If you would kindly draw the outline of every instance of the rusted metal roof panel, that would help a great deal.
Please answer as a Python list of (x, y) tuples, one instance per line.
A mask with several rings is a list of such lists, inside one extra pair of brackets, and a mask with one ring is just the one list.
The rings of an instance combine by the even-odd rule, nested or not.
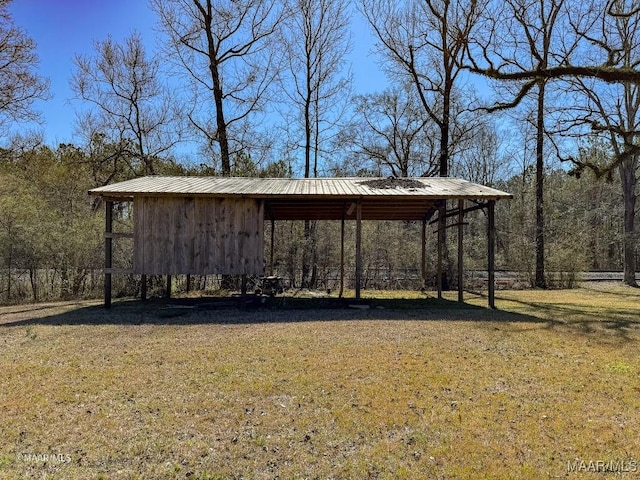
[(436, 177), (422, 178), (363, 178), (359, 177), (299, 179), (281, 178), (207, 177), (173, 177), (147, 176), (89, 190), (92, 195), (124, 199), (136, 196), (160, 195), (197, 196), (242, 196), (266, 199), (280, 198), (284, 199), (297, 197), (333, 199), (368, 198), (401, 198), (418, 197), (432, 199), (472, 199), (483, 200), (512, 198), (508, 193), (461, 179)]

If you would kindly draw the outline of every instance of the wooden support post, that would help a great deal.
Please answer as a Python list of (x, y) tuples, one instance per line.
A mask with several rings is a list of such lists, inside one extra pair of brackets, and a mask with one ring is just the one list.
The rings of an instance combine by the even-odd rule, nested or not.
[(167, 275), (166, 291), (165, 294), (166, 298), (171, 298), (172, 282), (172, 277), (171, 275)]
[(443, 253), (445, 237), (445, 224), (446, 204), (444, 201), (438, 206), (437, 237), (437, 293), (438, 299), (442, 299), (443, 283)]
[(187, 274), (186, 277), (186, 291), (188, 294), (191, 290), (191, 274)]
[(361, 250), (362, 238), (362, 205), (360, 199), (356, 203), (356, 258), (355, 287), (355, 295), (356, 299), (361, 299), (361, 288), (362, 266), (362, 254)]
[(496, 241), (495, 218), (495, 200), (490, 200), (488, 203), (487, 228), (487, 241), (488, 251), (487, 253), (488, 257), (487, 261), (488, 279), (488, 304), (490, 308), (495, 309), (495, 245)]
[(426, 289), (427, 285), (426, 255), (426, 233), (427, 221), (424, 217), (422, 221), (421, 242), (421, 261), (420, 266), (421, 264), (422, 285), (423, 289)]
[(270, 244), (270, 276), (274, 276), (274, 250), (275, 228), (275, 220), (272, 219), (271, 222)]
[(458, 199), (458, 260), (457, 271), (458, 279), (458, 302), (462, 303), (464, 301), (463, 288), (463, 241), (463, 237), (464, 227), (463, 223), (464, 219), (464, 199)]
[(111, 272), (112, 264), (112, 245), (113, 239), (111, 235), (113, 231), (113, 202), (109, 201), (105, 201), (105, 262), (104, 285), (104, 304), (105, 308), (111, 308), (112, 292), (112, 276)]
[(145, 274), (141, 275), (141, 300), (144, 301), (147, 299), (147, 277)]
[(343, 298), (344, 288), (344, 278), (345, 270), (344, 266), (345, 248), (345, 224), (344, 211), (343, 216), (341, 220), (341, 238), (340, 261), (340, 273), (339, 298)]

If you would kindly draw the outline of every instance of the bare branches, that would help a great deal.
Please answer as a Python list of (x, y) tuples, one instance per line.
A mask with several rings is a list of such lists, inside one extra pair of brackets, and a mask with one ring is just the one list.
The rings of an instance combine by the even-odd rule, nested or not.
[(350, 48), (348, 2), (344, 0), (299, 0), (292, 5), (285, 23), (281, 40), (284, 50), (284, 62), (288, 67), (281, 72), (281, 86), (283, 97), (289, 99), (292, 108), (286, 112), (295, 118), (289, 123), (296, 137), (303, 137), (293, 143), (304, 150), (304, 177), (317, 176), (320, 157), (335, 133), (334, 125), (339, 121), (350, 95), (350, 74), (345, 68), (345, 58)]
[(159, 155), (168, 152), (180, 139), (180, 122), (176, 114), (176, 106), (169, 100), (169, 92), (158, 82), (159, 60), (147, 58), (140, 36), (134, 33), (121, 45), (110, 39), (95, 42), (95, 56), (76, 56), (76, 70), (72, 78), (72, 88), (79, 97), (93, 105), (93, 113), (90, 118), (82, 119), (89, 132), (96, 130), (109, 135), (111, 140), (122, 144), (124, 153), (139, 163), (139, 169), (131, 165), (136, 174), (155, 174), (155, 161)]
[(8, 11), (8, 4), (7, 0), (1, 0), (0, 5), (0, 136), (6, 136), (8, 132), (7, 122), (39, 121), (39, 114), (32, 109), (33, 102), (38, 99), (46, 99), (50, 98), (49, 89), (49, 81), (41, 77), (35, 72), (35, 68), (38, 64), (38, 58), (35, 52), (35, 43), (25, 32), (14, 26), (13, 21)]
[(639, 13), (640, 13), (640, 6), (637, 2), (633, 2), (629, 4), (623, 0), (609, 0), (606, 10), (608, 14), (613, 17), (623, 19), (632, 17)]
[(359, 121), (355, 129), (354, 139), (359, 157), (366, 161), (373, 161), (375, 166), (374, 171), (381, 176), (392, 175), (397, 177), (418, 176), (429, 176), (438, 172), (438, 149), (432, 137), (434, 124), (429, 117), (424, 115), (412, 85), (406, 85), (404, 89), (398, 88), (377, 94), (356, 97), (356, 113)]
[(234, 137), (233, 129), (243, 124), (247, 118), (263, 108), (267, 92), (277, 73), (267, 39), (277, 31), (284, 17), (284, 11), (276, 0), (236, 0), (231, 2), (216, 0), (152, 0), (153, 7), (159, 15), (162, 26), (169, 38), (170, 57), (176, 60), (180, 69), (187, 74), (194, 91), (194, 107), (189, 117), (197, 132), (203, 135), (206, 145), (218, 144), (223, 174), (231, 174), (231, 154), (234, 148), (238, 151), (243, 149), (239, 133)]
[(379, 43), (379, 50), (388, 60), (389, 70), (402, 79), (412, 82), (425, 113), (438, 125), (440, 131), (439, 164), (439, 175), (448, 176), (450, 148), (451, 99), (455, 89), (455, 84), (461, 71), (460, 67), (471, 33), (488, 1), (482, 0), (463, 1), (459, 0), (423, 0), (416, 2), (408, 2), (399, 7), (396, 3), (390, 0), (361, 0), (361, 9), (377, 36)]
[(534, 81), (567, 78), (573, 77), (590, 78), (594, 78), (609, 83), (640, 83), (640, 70), (624, 67), (612, 67), (605, 65), (592, 67), (588, 66), (563, 65), (561, 66), (542, 68), (538, 68), (527, 71), (514, 71), (510, 72), (490, 67), (484, 68), (469, 66), (465, 67), (473, 73), (479, 74), (489, 78), (497, 80), (516, 81)]
[(599, 24), (599, 31), (594, 31), (592, 36), (599, 39), (603, 50), (609, 52), (606, 58), (614, 60), (629, 72), (630, 76), (619, 81), (602, 84), (579, 77), (574, 77), (566, 80), (566, 93), (574, 95), (575, 104), (571, 110), (574, 114), (565, 121), (569, 128), (574, 128), (579, 133), (584, 133), (584, 126), (590, 134), (606, 137), (614, 155), (609, 163), (590, 165), (588, 159), (571, 158), (578, 172), (586, 168), (593, 170), (598, 176), (609, 175), (612, 170), (632, 168), (640, 151), (640, 84), (636, 78), (638, 74), (636, 67), (640, 61), (640, 57), (637, 53), (640, 45), (640, 11), (625, 2), (609, 1), (606, 15)]
[[(612, 75), (604, 82), (590, 81), (584, 76), (573, 76), (565, 80), (567, 94), (572, 95), (575, 103), (571, 109), (572, 113), (565, 121), (567, 131), (575, 130), (574, 136), (587, 134), (607, 143), (607, 158), (582, 153), (570, 159), (574, 166), (573, 172), (577, 177), (585, 170), (590, 170), (598, 177), (612, 177), (614, 171), (619, 172), (624, 208), (623, 220), (624, 242), (624, 281), (629, 285), (636, 286), (635, 274), (636, 268), (635, 250), (637, 241), (635, 220), (638, 179), (638, 168), (640, 164), (640, 79), (638, 74), (640, 38), (640, 10), (636, 2), (608, 0), (605, 13), (587, 37), (591, 45), (597, 45), (605, 55), (605, 70)], [(604, 80), (593, 75), (592, 79)]]
[[(611, 21), (631, 18), (638, 9), (633, 4), (619, 0), (607, 0), (606, 5), (599, 5), (598, 0), (588, 1), (578, 5), (560, 0), (548, 0), (529, 4), (522, 0), (507, 0), (501, 3), (502, 10), (491, 12), (467, 49), (464, 68), (471, 72), (493, 80), (512, 82), (521, 86), (513, 101), (504, 103), (504, 107), (517, 105), (525, 97), (532, 83), (557, 79), (590, 78), (607, 83), (640, 83), (640, 70), (637, 64), (629, 64), (624, 57), (624, 44), (611, 41)], [(503, 31), (509, 32), (508, 37), (504, 36)]]

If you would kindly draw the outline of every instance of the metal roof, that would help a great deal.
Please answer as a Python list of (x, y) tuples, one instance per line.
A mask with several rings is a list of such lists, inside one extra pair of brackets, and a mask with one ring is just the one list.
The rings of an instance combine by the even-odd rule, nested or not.
[(363, 219), (416, 220), (430, 217), (435, 209), (435, 201), (447, 199), (464, 199), (481, 201), (513, 198), (511, 194), (461, 179), (445, 177), (411, 178), (373, 178), (355, 177), (302, 179), (280, 178), (209, 177), (174, 177), (146, 176), (89, 190), (90, 194), (117, 200), (130, 200), (138, 196), (165, 196), (188, 197), (196, 196), (229, 197), (241, 196), (265, 200), (265, 217), (273, 219), (305, 220), (355, 218), (354, 210), (350, 205), (357, 200), (361, 201)]
[[(246, 196), (260, 198), (267, 198), (301, 196), (306, 197), (428, 197), (434, 199), (454, 198), (493, 199), (511, 198), (511, 194), (488, 187), (472, 183), (462, 179), (444, 177), (414, 178), (409, 179), (399, 178), (392, 179), (355, 177), (299, 179), (285, 178), (206, 177), (175, 177), (147, 176), (92, 189), (89, 194), (113, 197), (130, 197), (138, 195), (169, 195)], [(422, 184), (419, 188), (404, 186), (405, 181)], [(369, 186), (376, 181), (386, 181), (385, 186), (381, 187)]]

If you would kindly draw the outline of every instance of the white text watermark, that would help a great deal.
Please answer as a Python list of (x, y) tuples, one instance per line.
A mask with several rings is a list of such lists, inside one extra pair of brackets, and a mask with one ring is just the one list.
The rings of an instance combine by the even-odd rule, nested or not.
[(575, 459), (577, 460), (567, 462), (567, 471), (570, 473), (582, 473), (586, 472), (599, 473), (616, 473), (620, 474), (625, 473), (633, 473), (640, 472), (640, 462), (636, 460), (587, 460)]
[(72, 459), (70, 455), (66, 454), (58, 453), (18, 453), (17, 456), (18, 460), (23, 462), (30, 463), (70, 463)]

